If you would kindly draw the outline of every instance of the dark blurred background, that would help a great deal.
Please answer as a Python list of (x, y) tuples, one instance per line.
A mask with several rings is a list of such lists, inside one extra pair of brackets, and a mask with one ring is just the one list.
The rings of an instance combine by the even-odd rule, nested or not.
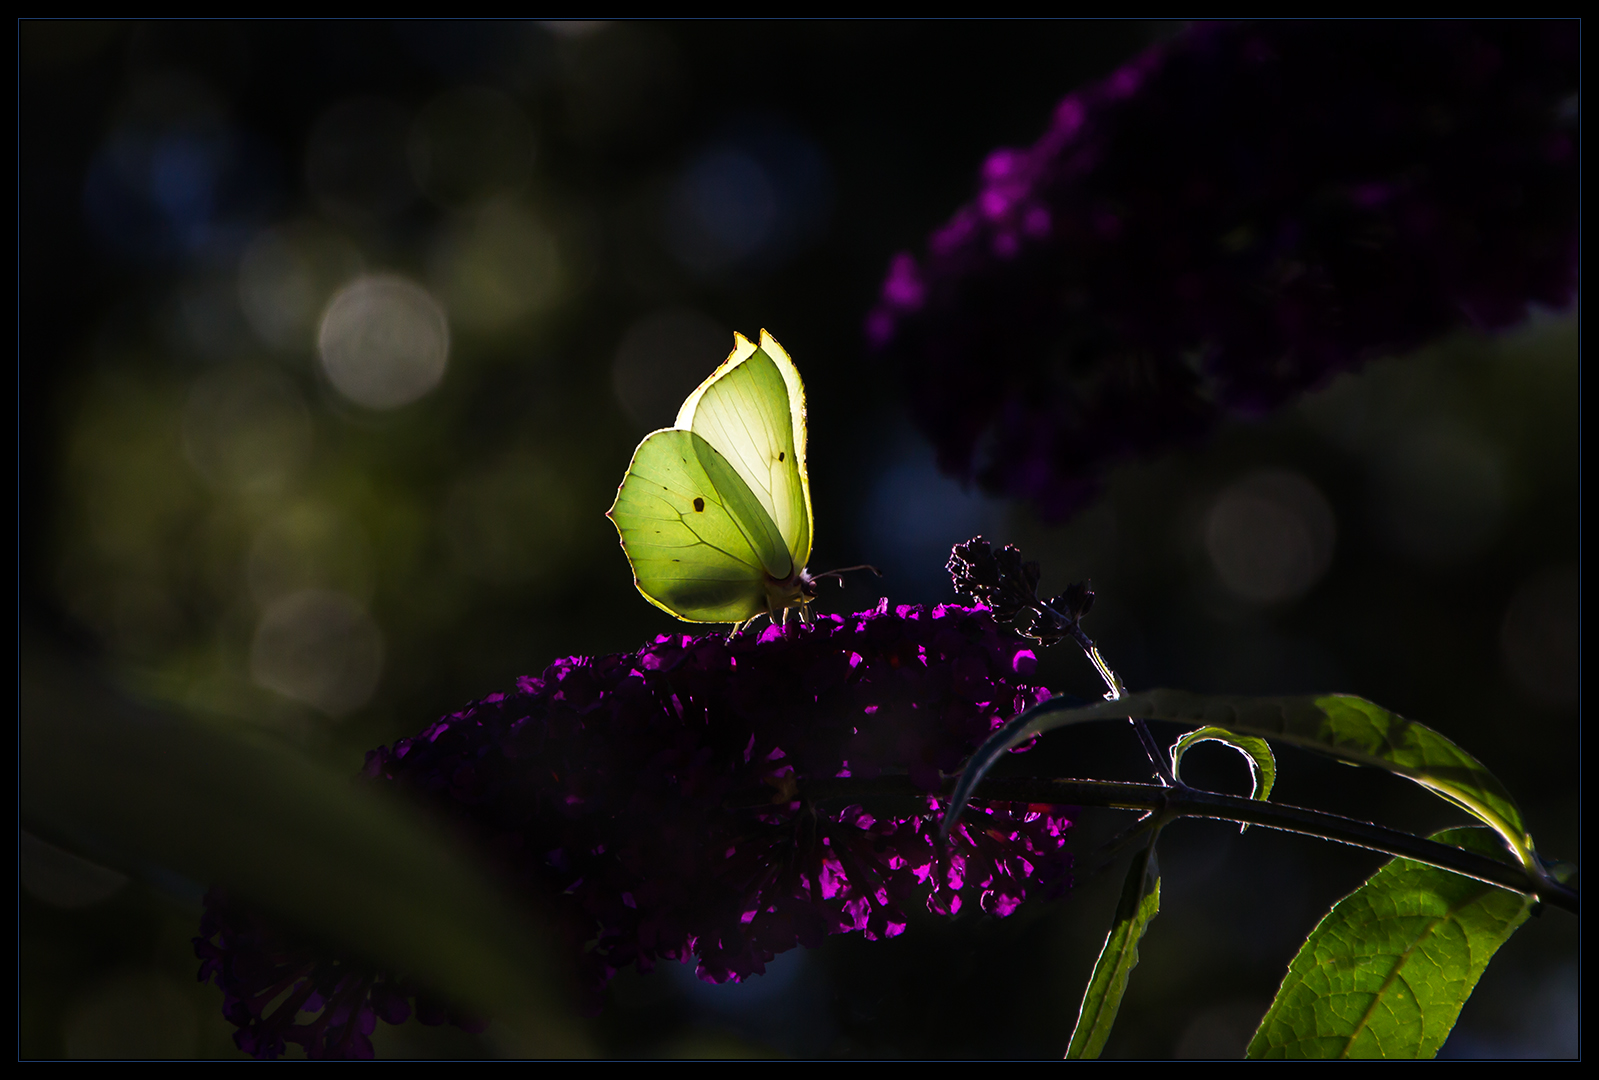
[[(1500, 339), (1463, 337), (1347, 375), (1272, 419), (1229, 428), (1193, 450), (1120, 468), (1101, 500), (1060, 528), (942, 478), (863, 345), (861, 327), (887, 266), (968, 199), (986, 153), (1037, 138), (1057, 101), (1177, 28), (1139, 23), (29, 23), (19, 25), (19, 578), (21, 618), (146, 702), (283, 741), (353, 773), (365, 753), (566, 654), (622, 651), (680, 625), (639, 598), (605, 513), (638, 438), (664, 423), (742, 333), (768, 328), (793, 355), (808, 385), (816, 540), (812, 570), (872, 561), (885, 573), (822, 596), (824, 611), (954, 599), (942, 569), (950, 544), (980, 532), (1042, 561), (1048, 590), (1091, 576), (1099, 598), (1088, 625), (1130, 686), (1244, 692), (1353, 691), (1444, 731), (1494, 769), (1521, 801), (1543, 850), (1570, 859), (1578, 850), (1578, 339), (1575, 312), (1547, 312)], [(688, 968), (620, 976), (593, 1031), (600, 1052), (627, 1055), (1058, 1056), (1120, 884), (1120, 866), (1009, 919), (920, 920), (892, 943), (845, 939), (785, 956), (744, 986), (702, 985)], [(1165, 894), (1107, 1056), (1224, 1056), (1240, 1054), (1290, 957), (1323, 910), (1378, 865), (1379, 857), (1269, 833), (1182, 822), (1164, 840)], [(20, 832), (21, 1056), (236, 1056), (215, 988), (195, 984), (193, 892), (126, 878)], [(1558, 1056), (1577, 1052), (1576, 920), (1553, 911), (1512, 939), (1466, 1009), (1445, 1056)], [(1284, 751), (1280, 796), (1423, 831), (1458, 819), (1402, 782)], [(1112, 727), (1055, 736), (1012, 768), (1140, 778), (1130, 732)], [(494, 1039), (411, 1025), (379, 1028), (379, 1055), (495, 1054)], [(1083, 657), (1059, 652), (1041, 665), (1051, 687), (1090, 697), (1100, 688)], [(1243, 766), (1206, 747), (1193, 754), (1191, 779), (1241, 790)], [(1117, 826), (1115, 814), (1084, 812), (1080, 852)]]

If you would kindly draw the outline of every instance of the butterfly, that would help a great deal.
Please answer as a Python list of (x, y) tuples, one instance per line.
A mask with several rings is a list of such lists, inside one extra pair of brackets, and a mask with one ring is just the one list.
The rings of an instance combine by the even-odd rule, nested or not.
[(763, 329), (758, 346), (736, 332), (730, 356), (683, 402), (673, 427), (650, 432), (639, 444), (607, 515), (616, 526), (639, 592), (652, 604), (686, 622), (735, 623), (735, 632), (764, 613), (779, 625), (795, 607), (804, 620), (818, 580), (807, 572), (813, 537), (811, 497), (806, 465), (806, 404), (801, 376), (782, 346)]

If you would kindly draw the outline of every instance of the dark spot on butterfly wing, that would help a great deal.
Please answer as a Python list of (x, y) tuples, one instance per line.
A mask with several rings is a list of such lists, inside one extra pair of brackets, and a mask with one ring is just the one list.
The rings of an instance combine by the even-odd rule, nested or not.
[(781, 462), (785, 460), (786, 455), (786, 451), (780, 451), (778, 457), (778, 461)]
[(696, 497), (693, 501), (694, 508), (696, 512), (703, 512), (705, 504), (704, 499), (700, 497)]

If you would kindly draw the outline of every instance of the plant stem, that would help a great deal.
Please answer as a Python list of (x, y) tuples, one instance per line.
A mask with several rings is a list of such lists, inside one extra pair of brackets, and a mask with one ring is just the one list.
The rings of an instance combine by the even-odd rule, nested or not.
[[(1104, 659), (1095, 642), (1083, 631), (1077, 618), (1067, 618), (1047, 604), (1035, 600), (1036, 607), (1054, 615), (1065, 623), (1072, 637), (1096, 669), (1107, 686), (1107, 700), (1117, 700), (1125, 695), (1126, 689), (1119, 677)], [(1172, 770), (1143, 718), (1128, 717), (1148, 757), (1157, 780), (1165, 787), (1182, 787)]]
[(1175, 788), (1186, 787), (1176, 777), (1167, 763), (1167, 757), (1163, 753), (1144, 720), (1136, 717), (1129, 717), (1129, 722), (1133, 726), (1154, 769), (1157, 779), (1162, 786)]
[[(973, 793), (974, 800), (1103, 807), (1153, 813), (1161, 818), (1198, 817), (1246, 823), (1360, 847), (1432, 865), (1532, 896), (1576, 914), (1580, 898), (1577, 890), (1551, 880), (1534, 880), (1520, 866), (1371, 823), (1305, 808), (1204, 791), (1186, 786), (1069, 779), (1008, 778), (982, 780)], [(809, 801), (856, 801), (870, 797), (897, 796), (923, 798), (928, 794), (902, 775), (871, 778), (839, 778), (808, 780), (799, 785), (798, 796)], [(945, 795), (953, 791), (954, 778), (946, 786)], [(770, 791), (758, 801), (771, 802)]]

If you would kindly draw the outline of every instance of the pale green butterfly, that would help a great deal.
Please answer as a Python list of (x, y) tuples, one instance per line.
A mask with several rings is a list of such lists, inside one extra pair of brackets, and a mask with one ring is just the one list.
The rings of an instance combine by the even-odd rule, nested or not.
[(806, 466), (806, 404), (800, 375), (784, 349), (763, 329), (758, 347), (739, 333), (729, 357), (684, 401), (673, 427), (654, 431), (639, 443), (608, 516), (616, 526), (640, 593), (655, 606), (687, 622), (746, 624), (763, 613), (779, 624), (794, 607), (804, 619), (818, 580), (806, 571), (813, 538), (811, 499)]

